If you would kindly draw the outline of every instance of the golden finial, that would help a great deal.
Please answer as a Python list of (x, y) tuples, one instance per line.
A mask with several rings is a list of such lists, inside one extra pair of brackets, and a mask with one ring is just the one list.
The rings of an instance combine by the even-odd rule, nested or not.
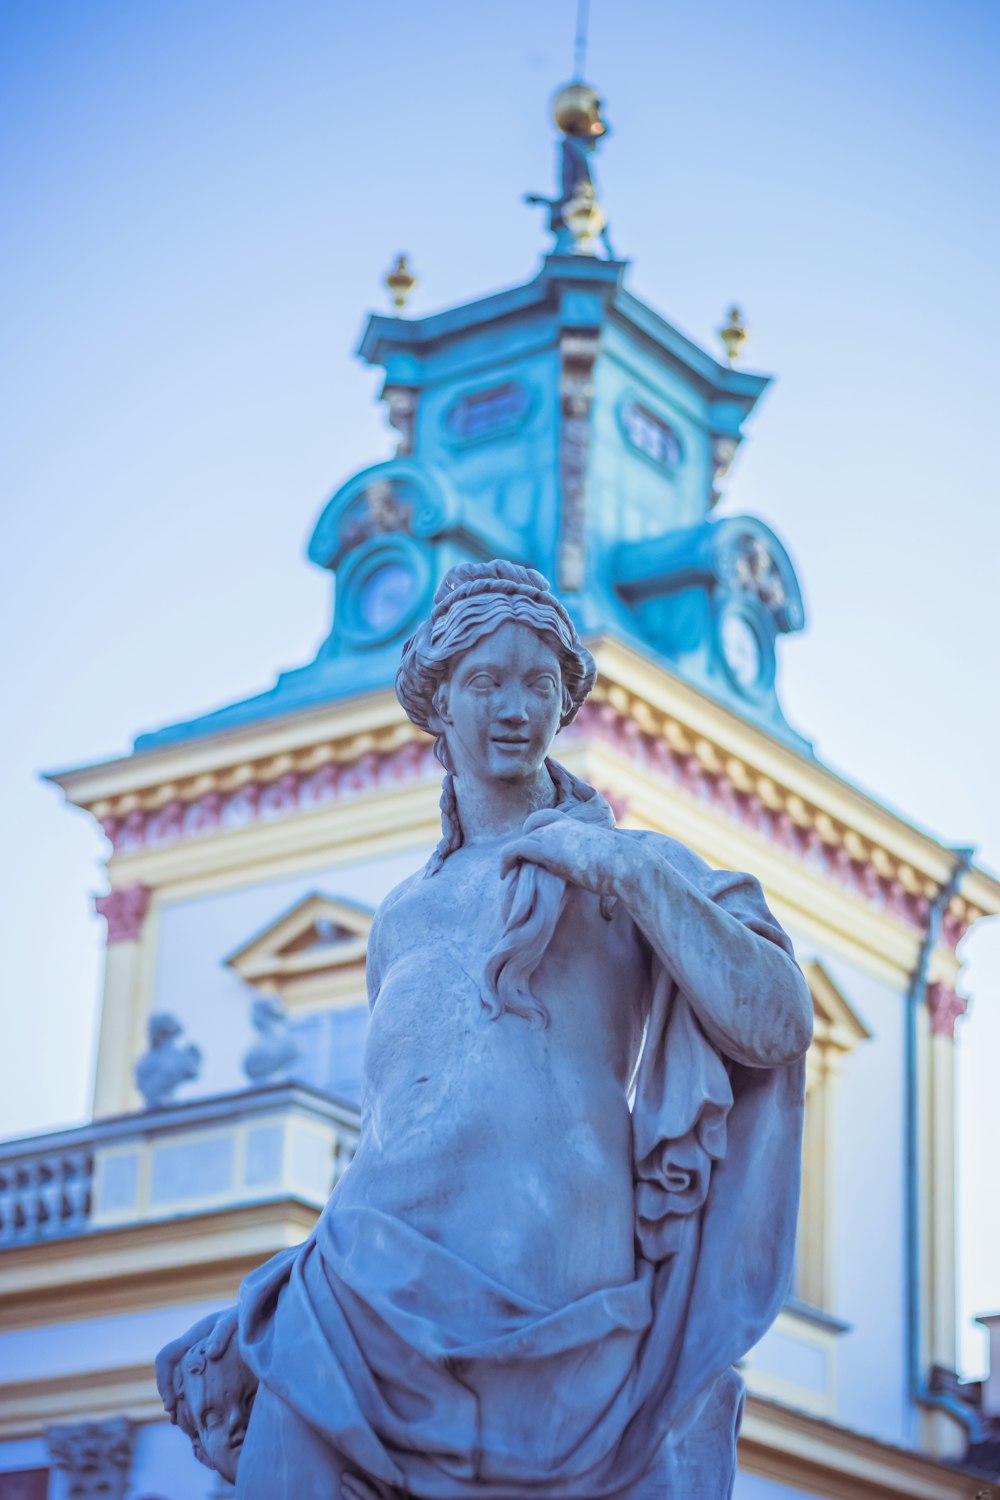
[(592, 183), (580, 182), (573, 196), (563, 207), (562, 218), (574, 237), (573, 253), (595, 255), (596, 251), (593, 241), (606, 226), (605, 215), (598, 202)]
[(606, 134), (609, 129), (601, 114), (602, 102), (596, 91), (584, 82), (577, 80), (560, 89), (553, 100), (553, 118), (558, 129), (565, 135), (581, 138), (597, 139)]
[(395, 263), (385, 277), (384, 282), (390, 293), (397, 313), (401, 313), (416, 283), (416, 278), (409, 266), (406, 254), (401, 253), (396, 256)]
[(730, 364), (735, 364), (749, 335), (749, 331), (744, 323), (742, 311), (735, 305), (729, 309), (726, 322), (718, 331)]

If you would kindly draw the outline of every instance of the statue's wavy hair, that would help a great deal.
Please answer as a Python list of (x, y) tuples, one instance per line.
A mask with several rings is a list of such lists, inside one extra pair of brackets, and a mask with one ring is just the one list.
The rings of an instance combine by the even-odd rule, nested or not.
[[(424, 872), (431, 877), (464, 841), (445, 735), (439, 730), (438, 695), (455, 659), (510, 620), (527, 625), (548, 642), (560, 662), (563, 694), (560, 729), (571, 722), (593, 687), (597, 670), (592, 656), (580, 640), (572, 621), (541, 572), (507, 561), (459, 564), (447, 573), (436, 591), (432, 613), (405, 644), (395, 683), (397, 696), (411, 721), (435, 736), (435, 752), (446, 771), (441, 798), (442, 838)], [(482, 1003), (493, 1020), (508, 1011), (545, 1026), (548, 1013), (531, 991), (529, 981), (553, 935), (567, 893), (564, 880), (527, 863), (510, 873), (504, 896), (505, 931), (486, 965)], [(549, 760), (557, 805), (583, 800), (594, 793)]]
[(452, 661), (509, 621), (524, 623), (547, 640), (560, 661), (563, 689), (563, 701), (560, 728), (571, 722), (594, 684), (596, 669), (592, 656), (580, 640), (570, 617), (543, 575), (535, 570), (502, 560), (457, 565), (448, 571), (435, 593), (432, 613), (405, 644), (395, 683), (397, 695), (410, 720), (429, 733), (436, 733), (435, 752), (445, 769), (452, 772), (443, 736), (431, 727), (437, 716), (437, 691), (449, 675)]
[[(191, 1403), (190, 1394), (186, 1377), (195, 1377), (203, 1375), (207, 1369), (209, 1360), (208, 1341), (204, 1339), (191, 1346), (178, 1363), (174, 1375), (174, 1400), (172, 1408), (167, 1408), (171, 1419), (193, 1443), (199, 1462), (206, 1462), (199, 1436), (198, 1415)], [(214, 1358), (222, 1358), (229, 1346), (230, 1340), (219, 1350), (215, 1351)]]

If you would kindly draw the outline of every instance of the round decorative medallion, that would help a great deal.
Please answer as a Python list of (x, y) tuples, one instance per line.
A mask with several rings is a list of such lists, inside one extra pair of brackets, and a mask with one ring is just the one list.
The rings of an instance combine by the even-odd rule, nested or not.
[(758, 684), (762, 675), (763, 653), (759, 636), (746, 615), (737, 610), (727, 610), (721, 621), (720, 639), (723, 657), (730, 674), (738, 686), (747, 691), (753, 690)]

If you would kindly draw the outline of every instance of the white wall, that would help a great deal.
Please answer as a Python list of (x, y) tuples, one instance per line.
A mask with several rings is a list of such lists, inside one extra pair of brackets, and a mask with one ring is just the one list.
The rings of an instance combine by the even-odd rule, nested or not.
[(819, 958), (842, 993), (872, 1033), (872, 1040), (859, 1043), (844, 1061), (837, 1092), (834, 1202), (833, 1295), (828, 1311), (851, 1326), (838, 1340), (838, 1397), (836, 1421), (895, 1444), (916, 1440), (914, 1417), (908, 1405), (905, 1360), (904, 1145), (904, 994), (840, 957), (827, 954), (802, 939), (795, 942), (798, 961)]
[(234, 1492), (220, 1478), (195, 1460), (188, 1439), (176, 1428), (166, 1422), (144, 1425), (137, 1429), (127, 1500), (203, 1500)]
[(0, 1382), (28, 1381), (96, 1369), (109, 1369), (148, 1361), (151, 1367), (157, 1350), (205, 1315), (218, 1309), (218, 1303), (192, 1303), (92, 1319), (69, 1320), (59, 1325), (41, 1326), (0, 1332)]

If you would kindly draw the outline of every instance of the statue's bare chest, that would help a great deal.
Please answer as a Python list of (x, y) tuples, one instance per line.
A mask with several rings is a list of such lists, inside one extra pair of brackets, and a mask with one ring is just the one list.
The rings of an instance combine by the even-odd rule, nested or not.
[(452, 855), (435, 875), (415, 882), (384, 918), (380, 939), (381, 976), (372, 1027), (387, 1042), (406, 1034), (408, 1049), (431, 1046), (438, 1055), (458, 1048), (468, 1057), (483, 1050), (547, 1051), (555, 1044), (561, 1052), (598, 1056), (626, 1077), (641, 1033), (641, 1013), (649, 975), (649, 951), (621, 904), (608, 914), (595, 894), (570, 885), (551, 940), (530, 984), (547, 1008), (551, 1023), (543, 1038), (520, 1018), (504, 1016), (498, 1026), (487, 1021), (482, 1001), (485, 966), (504, 930), (504, 885), (500, 872), (501, 844), (465, 848)]

